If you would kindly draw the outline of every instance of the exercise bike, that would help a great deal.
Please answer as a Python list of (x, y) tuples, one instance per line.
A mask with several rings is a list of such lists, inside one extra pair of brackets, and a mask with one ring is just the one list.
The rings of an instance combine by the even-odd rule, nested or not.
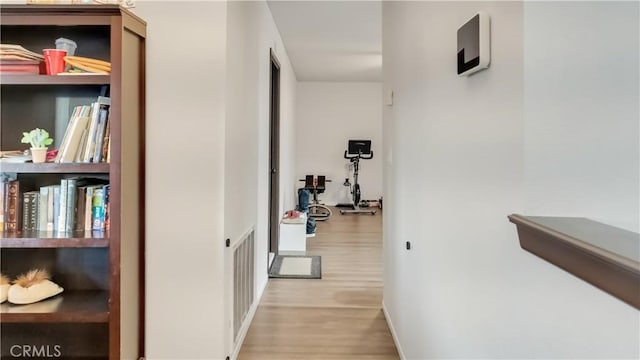
[(348, 177), (345, 182), (345, 186), (349, 186), (353, 201), (353, 203), (348, 205), (353, 209), (345, 210), (340, 210), (340, 214), (368, 214), (375, 215), (377, 210), (363, 209), (359, 207), (361, 196), (361, 190), (358, 182), (359, 168), (359, 164), (360, 160), (367, 160), (373, 158), (373, 153), (371, 150), (371, 140), (348, 140), (348, 150), (345, 150), (344, 154), (344, 158), (349, 160), (352, 165), (353, 163), (354, 175), (354, 182), (352, 186), (349, 182)]
[(313, 175), (306, 175), (304, 179), (298, 179), (305, 182), (304, 188), (310, 191), (313, 196), (311, 201), (309, 204), (309, 218), (319, 221), (323, 221), (327, 220), (331, 217), (332, 213), (331, 209), (323, 204), (320, 203), (318, 199), (318, 194), (323, 193), (326, 188), (326, 182), (330, 182), (332, 181), (325, 178), (327, 177), (320, 175), (317, 176)]

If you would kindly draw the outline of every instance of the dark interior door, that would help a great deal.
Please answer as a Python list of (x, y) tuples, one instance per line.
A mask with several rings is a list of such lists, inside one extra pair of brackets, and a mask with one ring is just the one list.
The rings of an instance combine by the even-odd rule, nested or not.
[(271, 72), (270, 70), (270, 167), (269, 200), (270, 217), (269, 226), (269, 252), (277, 254), (278, 250), (279, 221), (280, 217), (278, 206), (279, 202), (279, 142), (280, 86), (280, 64), (271, 48), (270, 53)]

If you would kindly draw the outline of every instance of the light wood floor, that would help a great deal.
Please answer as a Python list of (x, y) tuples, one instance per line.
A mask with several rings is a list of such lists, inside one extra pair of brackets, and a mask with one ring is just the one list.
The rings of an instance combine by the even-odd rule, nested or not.
[(322, 280), (270, 279), (239, 355), (239, 360), (266, 359), (324, 359), (328, 360), (359, 359), (399, 359), (398, 355), (382, 311), (382, 218), (380, 210), (376, 215), (341, 215), (334, 209), (334, 216), (326, 222), (318, 222), (316, 237), (307, 239), (307, 254), (322, 256)]

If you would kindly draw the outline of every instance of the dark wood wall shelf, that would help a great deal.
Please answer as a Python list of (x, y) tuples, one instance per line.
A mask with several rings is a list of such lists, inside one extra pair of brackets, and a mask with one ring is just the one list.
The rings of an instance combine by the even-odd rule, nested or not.
[(636, 308), (640, 309), (640, 234), (607, 225), (584, 218), (526, 216), (514, 214), (507, 217), (516, 225), (521, 247), (605, 291)]
[(7, 303), (0, 304), (0, 315), (3, 323), (106, 323), (109, 321), (108, 300), (108, 291), (66, 291), (56, 296), (37, 303), (25, 305), (15, 305)]
[(41, 75), (26, 75), (2, 74), (0, 77), (0, 83), (3, 85), (108, 85), (110, 82), (110, 75), (59, 75), (55, 76)]
[(26, 163), (0, 163), (0, 168), (2, 172), (19, 173), (68, 173), (72, 174), (93, 173), (109, 173), (110, 164), (106, 163)]

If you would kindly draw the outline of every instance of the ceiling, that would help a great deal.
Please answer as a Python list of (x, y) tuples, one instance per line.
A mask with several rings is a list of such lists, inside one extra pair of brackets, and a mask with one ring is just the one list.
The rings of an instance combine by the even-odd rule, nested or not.
[(298, 81), (382, 81), (381, 1), (267, 1), (286, 48)]

